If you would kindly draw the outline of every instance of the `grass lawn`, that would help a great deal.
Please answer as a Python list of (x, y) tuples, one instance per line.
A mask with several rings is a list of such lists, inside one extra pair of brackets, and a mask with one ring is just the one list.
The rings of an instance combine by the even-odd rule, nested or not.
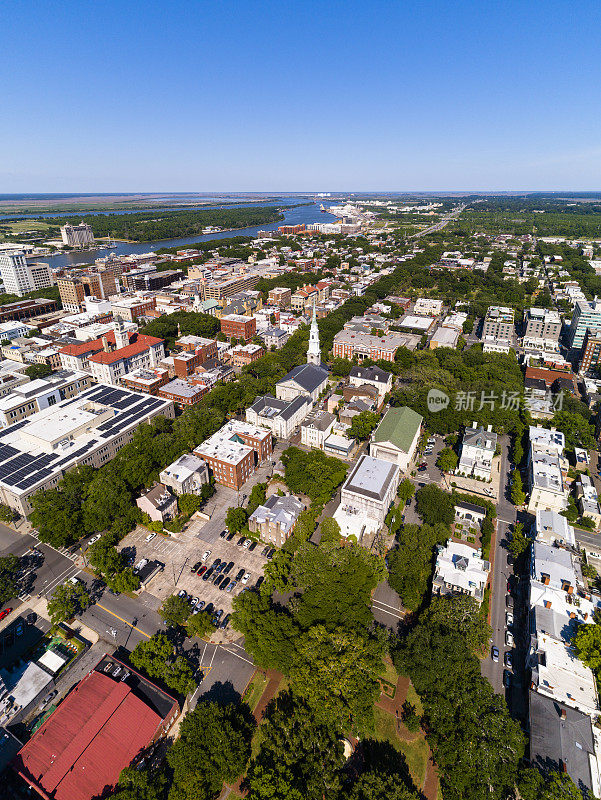
[(398, 736), (396, 728), (396, 720), (392, 715), (380, 708), (375, 707), (374, 711), (375, 717), (375, 731), (376, 739), (389, 742), (396, 750), (404, 754), (406, 759), (408, 768), (417, 789), (421, 789), (425, 776), (429, 750), (423, 734), (418, 734), (416, 739), (411, 741), (405, 741)]
[(385, 659), (383, 670), (379, 674), (381, 678), (395, 686), (398, 679), (398, 674), (392, 663)]
[(256, 670), (244, 694), (243, 699), (248, 705), (252, 711), (254, 711), (261, 697), (268, 682), (266, 677), (261, 671)]
[(409, 684), (407, 691), (407, 700), (416, 708), (417, 714), (421, 717), (423, 714), (423, 706), (421, 700), (418, 695), (412, 684)]

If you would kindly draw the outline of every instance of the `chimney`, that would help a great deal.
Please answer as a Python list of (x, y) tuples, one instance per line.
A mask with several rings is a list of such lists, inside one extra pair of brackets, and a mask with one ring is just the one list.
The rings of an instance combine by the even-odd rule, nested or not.
[(109, 353), (110, 351), (109, 343), (107, 338), (104, 334), (101, 338), (104, 353)]

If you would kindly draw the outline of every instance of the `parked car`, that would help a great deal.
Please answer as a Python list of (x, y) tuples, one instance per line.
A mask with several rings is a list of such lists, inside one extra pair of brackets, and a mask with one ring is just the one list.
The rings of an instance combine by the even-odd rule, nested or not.
[(197, 561), (191, 569), (191, 573), (195, 574), (201, 567), (202, 566), (202, 562), (200, 560), (198, 563)]
[(195, 597), (193, 597), (190, 602), (192, 607), (196, 607), (199, 601), (199, 598)]
[(234, 566), (234, 562), (232, 561), (230, 561), (227, 565), (224, 570), (224, 574), (229, 574), (229, 573)]
[(236, 576), (235, 580), (239, 582), (245, 573), (245, 571), (243, 568), (241, 569), (240, 569)]
[(506, 607), (509, 609), (513, 609), (514, 605), (514, 600), (512, 596), (510, 595), (506, 595)]
[(505, 638), (505, 642), (508, 647), (513, 647), (514, 645), (514, 639), (513, 635), (510, 631), (506, 631)]
[(201, 561), (204, 562), (208, 559), (211, 554), (212, 550), (208, 550), (204, 552), (201, 558)]
[(122, 676), (121, 675), (120, 681), (123, 682), (129, 678), (131, 674), (127, 669)]
[(506, 688), (509, 688), (511, 684), (511, 672), (508, 670), (504, 670), (503, 677), (503, 683)]
[(226, 591), (229, 593), (235, 588), (236, 584), (234, 581), (229, 581)]
[(248, 582), (250, 578), (250, 573), (246, 572), (248, 573), (245, 573), (241, 580), (242, 584), (246, 585)]
[(242, 546), (246, 540), (244, 536), (243, 536), (241, 537), (240, 537), (237, 543), (237, 546)]
[(10, 607), (5, 609), (0, 612), (0, 620), (5, 618), (7, 616), (13, 611), (12, 607)]
[(273, 557), (276, 551), (275, 548), (272, 548), (268, 553), (266, 557), (267, 557), (268, 560), (271, 560)]
[(156, 532), (152, 532), (146, 536), (145, 541), (147, 543), (148, 543), (154, 539), (157, 535), (157, 533)]
[(261, 555), (264, 556), (266, 556), (270, 549), (270, 547), (269, 546), (265, 546), (262, 551)]
[(220, 538), (226, 538), (227, 534), (227, 530), (223, 530), (220, 534)]
[(45, 708), (56, 696), (58, 692), (58, 690), (53, 690), (53, 691), (46, 695), (43, 699), (40, 704), (40, 708)]
[(244, 548), (248, 549), (250, 546), (252, 542), (253, 541), (249, 539), (245, 539), (243, 545)]
[(225, 629), (229, 623), (230, 619), (230, 614), (226, 615), (220, 625), (220, 627), (221, 629)]
[(229, 584), (229, 580), (226, 576), (222, 576), (222, 580), (218, 590), (222, 591), (226, 590)]
[(196, 607), (196, 611), (202, 611), (204, 608), (206, 604), (206, 601), (202, 600), (201, 600), (197, 603)]
[(249, 547), (249, 552), (253, 552), (256, 548), (258, 543), (256, 542), (252, 542)]
[(512, 651), (508, 651), (506, 652), (505, 653), (504, 660), (505, 666), (506, 666), (511, 669), (513, 668), (513, 664)]
[(208, 581), (211, 576), (213, 573), (213, 568), (211, 567), (206, 571), (202, 577), (203, 582), (204, 581)]
[(507, 611), (506, 614), (506, 625), (508, 626), (512, 626), (514, 621), (513, 613), (511, 611)]
[(95, 534), (88, 542), (88, 546), (89, 546), (100, 540), (101, 536), (101, 534)]
[(233, 532), (231, 532), (227, 537), (226, 541), (231, 542), (235, 536), (235, 533)]
[(427, 467), (427, 465), (420, 465), (418, 468), (418, 472), (422, 472), (426, 471)]
[(213, 603), (210, 603), (206, 606), (205, 611), (207, 614), (211, 614), (214, 610), (214, 606)]
[(255, 588), (260, 588), (260, 587), (264, 581), (264, 576), (259, 576), (255, 584)]
[(178, 593), (178, 597), (187, 598), (188, 596), (186, 591), (182, 589)]
[(220, 574), (218, 572), (213, 580), (213, 584), (218, 588), (220, 584), (225, 578), (226, 577)]
[(203, 575), (207, 570), (207, 568), (206, 566), (202, 566), (198, 571), (197, 573), (199, 577)]
[(499, 659), (499, 651), (497, 647), (493, 646), (491, 650), (491, 657), (493, 662), (497, 663)]

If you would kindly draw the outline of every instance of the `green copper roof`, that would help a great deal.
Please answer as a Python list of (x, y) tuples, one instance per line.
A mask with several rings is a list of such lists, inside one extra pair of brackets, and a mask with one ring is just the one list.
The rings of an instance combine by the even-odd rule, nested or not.
[(410, 448), (416, 433), (420, 426), (423, 420), (422, 416), (408, 407), (402, 407), (398, 408), (390, 408), (386, 413), (375, 432), (374, 437), (374, 442), (390, 442), (407, 453)]

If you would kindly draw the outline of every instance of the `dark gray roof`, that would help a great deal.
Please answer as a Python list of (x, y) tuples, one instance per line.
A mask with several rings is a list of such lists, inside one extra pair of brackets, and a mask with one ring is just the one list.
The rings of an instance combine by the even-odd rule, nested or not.
[(270, 417), (276, 416), (273, 411), (277, 412), (277, 416), (279, 416), (286, 420), (291, 418), (300, 408), (308, 402), (307, 398), (299, 395), (290, 401), (281, 400), (270, 395), (266, 395), (259, 397), (251, 407), (252, 410), (259, 415)]
[(399, 469), (397, 465), (366, 455), (362, 455), (341, 489), (346, 490), (363, 496), (381, 501), (386, 496), (389, 486)]
[(312, 364), (305, 364), (296, 367), (292, 370), (283, 378), (281, 382), (295, 381), (301, 388), (310, 393), (314, 391), (327, 379), (328, 375), (327, 370), (319, 366)]
[(350, 376), (363, 380), (368, 380), (386, 384), (390, 378), (390, 374), (376, 366), (363, 367), (359, 366), (353, 366), (350, 371)]
[(589, 754), (594, 754), (594, 744), (590, 717), (585, 714), (537, 692), (530, 690), (529, 695), (530, 729), (530, 760), (540, 768), (561, 770), (563, 765), (574, 783), (581, 789), (592, 789), (592, 779), (589, 761)]
[(480, 514), (486, 514), (486, 508), (482, 506), (477, 505), (464, 501), (460, 501), (455, 504), (456, 509), (458, 507)]

